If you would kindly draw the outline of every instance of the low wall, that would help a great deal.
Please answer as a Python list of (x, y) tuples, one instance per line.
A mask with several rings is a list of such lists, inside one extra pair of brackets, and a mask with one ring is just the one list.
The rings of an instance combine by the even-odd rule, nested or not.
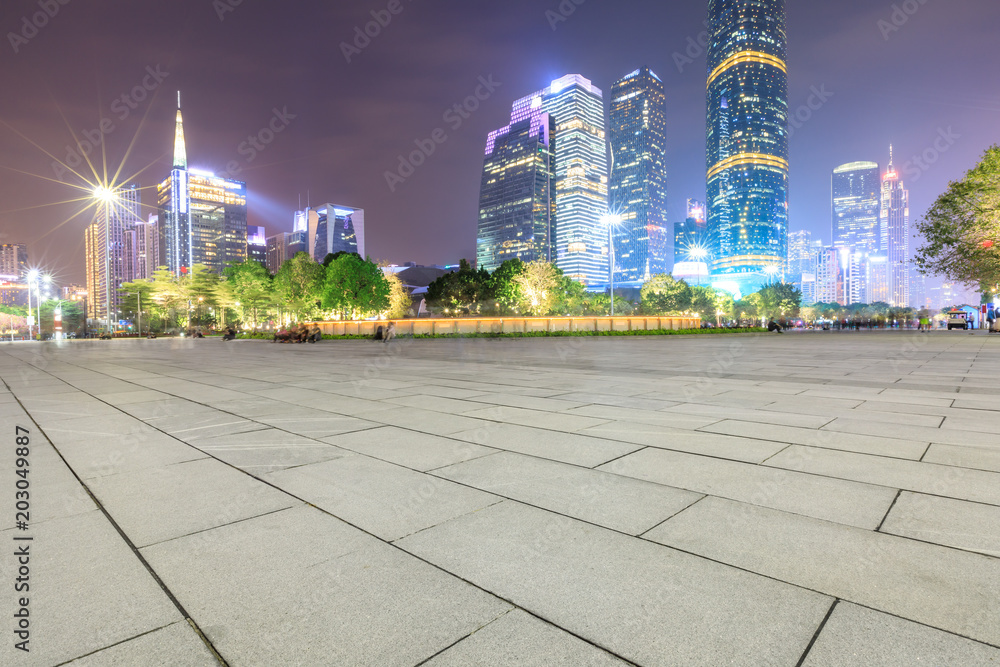
[[(446, 334), (456, 335), (482, 333), (509, 334), (535, 332), (676, 330), (700, 328), (701, 318), (683, 317), (590, 317), (531, 318), (506, 317), (501, 318), (411, 319), (395, 320), (397, 335)], [(341, 336), (346, 335), (374, 335), (378, 326), (387, 326), (388, 321), (334, 321), (311, 323), (317, 325), (325, 335)]]

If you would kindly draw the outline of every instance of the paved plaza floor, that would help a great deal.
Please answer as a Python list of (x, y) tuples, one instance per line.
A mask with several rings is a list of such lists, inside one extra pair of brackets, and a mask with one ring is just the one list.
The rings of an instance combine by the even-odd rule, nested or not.
[[(1000, 336), (955, 332), (821, 332), (780, 335), (484, 340), (327, 341), (316, 345), (283, 345), (260, 341), (178, 340), (0, 344), (2, 554), (3, 665), (331, 665), (389, 667), (566, 667), (628, 665), (827, 667), (1000, 665)], [(18, 528), (13, 495), (24, 477), (30, 480), (30, 521)], [(30, 430), (29, 474), (17, 476), (15, 427)], [(30, 549), (30, 593), (12, 590), (23, 545)], [(29, 654), (15, 649), (17, 623), (28, 626)], [(29, 622), (15, 618), (28, 596)]]

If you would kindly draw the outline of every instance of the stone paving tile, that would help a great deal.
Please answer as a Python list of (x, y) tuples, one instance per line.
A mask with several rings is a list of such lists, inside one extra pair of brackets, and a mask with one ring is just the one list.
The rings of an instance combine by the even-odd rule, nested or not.
[[(920, 442), (891, 437), (880, 437), (850, 433), (843, 433), (825, 428), (820, 430), (728, 420), (699, 429), (705, 432), (761, 439), (775, 442), (803, 445), (907, 459), (918, 460), (927, 450), (930, 441)], [(892, 433), (891, 428), (886, 428), (883, 433)]]
[(908, 492), (902, 492), (879, 531), (980, 553), (1000, 558), (1000, 507)]
[(830, 598), (564, 517), (508, 501), (400, 540), (399, 546), (623, 658), (642, 665), (792, 665), (798, 660), (832, 603)]
[(382, 403), (378, 411), (364, 412), (357, 416), (368, 421), (383, 425), (389, 425), (436, 435), (447, 436), (472, 429), (487, 428), (494, 425), (490, 422), (468, 416), (463, 416), (440, 413), (429, 410), (400, 406), (386, 408), (387, 404)]
[(1000, 446), (1000, 433), (983, 433), (941, 428), (932, 428), (914, 425), (886, 424), (859, 419), (837, 419), (823, 427), (823, 429), (845, 433), (854, 433), (862, 435), (896, 438), (903, 438), (914, 441), (956, 445), (987, 444)]
[(308, 415), (306, 413), (273, 415), (264, 417), (254, 417), (254, 421), (288, 432), (316, 439), (352, 432), (375, 428), (380, 425), (375, 423), (352, 417), (337, 415), (321, 411), (311, 411)]
[(793, 446), (767, 461), (766, 465), (873, 484), (996, 505), (1000, 505), (1000, 474), (936, 464), (822, 449)]
[(203, 459), (197, 461), (115, 475), (91, 480), (89, 486), (105, 508), (138, 548), (301, 504), (297, 500), (216, 460)]
[[(623, 476), (507, 452), (501, 453), (437, 470), (433, 474), (482, 490), (626, 533), (639, 535), (702, 498), (700, 494), (667, 487)], [(615, 463), (610, 468), (617, 472)]]
[[(31, 620), (30, 662), (37, 665), (56, 665), (182, 620), (179, 612), (103, 514), (96, 510), (31, 525), (29, 592)], [(11, 529), (0, 533), (11, 554), (16, 550)], [(11, 594), (3, 604), (5, 615), (12, 618), (14, 594), (11, 585)], [(5, 654), (14, 650), (7, 644), (2, 649)], [(19, 660), (4, 664), (18, 664)]]
[(492, 448), (519, 453), (591, 468), (642, 448), (643, 446), (600, 437), (600, 434), (586, 435), (539, 429), (510, 424), (488, 423), (484, 428), (452, 434), (453, 438)]
[(217, 667), (219, 663), (206, 645), (187, 622), (179, 621), (168, 626), (75, 660), (68, 667), (132, 667), (136, 665), (182, 665), (186, 667)]
[(448, 438), (387, 426), (325, 438), (321, 440), (332, 445), (405, 467), (420, 471), (431, 470), (496, 453), (498, 450)]
[(618, 440), (658, 448), (691, 453), (753, 463), (760, 463), (784, 449), (788, 444), (713, 434), (700, 431), (686, 431), (669, 429), (645, 424), (636, 424), (619, 421), (584, 430), (584, 434)]
[(154, 430), (135, 434), (121, 435), (111, 435), (59, 444), (59, 451), (80, 478), (86, 480), (150, 468), (158, 467), (206, 458), (206, 454), (166, 434)]
[(1000, 665), (1000, 650), (965, 638), (852, 604), (842, 602), (837, 605), (801, 667), (912, 667), (916, 665), (932, 665), (961, 667)]
[(877, 528), (896, 496), (896, 490), (791, 471), (779, 470), (744, 463), (649, 448), (623, 458), (597, 469), (712, 496), (716, 496), (873, 530)]
[(360, 667), (414, 667), (512, 609), (510, 605), (315, 509), (301, 507), (214, 529), (206, 540), (197, 535), (147, 547), (143, 553), (229, 664), (282, 665), (293, 655), (297, 665), (350, 665)]
[(64, 444), (73, 443), (87, 443), (100, 440), (112, 440), (125, 436), (143, 436), (155, 433), (157, 430), (140, 421), (124, 414), (119, 414), (59, 420), (48, 424), (43, 428), (47, 438), (58, 447)]
[(571, 392), (554, 396), (554, 398), (586, 405), (592, 404), (625, 407), (642, 410), (663, 410), (678, 405), (678, 401), (665, 401), (639, 398), (625, 394), (612, 394), (606, 386), (601, 392), (588, 393), (584, 392)]
[[(50, 444), (29, 425), (29, 458), (30, 464), (29, 481), (30, 525), (86, 513), (95, 510), (97, 506)], [(9, 510), (0, 515), (0, 530), (14, 529), (16, 520), (14, 501), (15, 483), (18, 478), (14, 476), (14, 458), (11, 450), (10, 463), (3, 466), (3, 478), (9, 489), (11, 501), (7, 506)]]
[(179, 417), (185, 420), (193, 415), (200, 415), (219, 414), (215, 410), (199, 403), (180, 398), (165, 395), (163, 399), (146, 402), (133, 403), (117, 406), (120, 410), (138, 419), (145, 420), (162, 419), (170, 417)]
[(566, 411), (583, 406), (583, 402), (568, 400), (564, 398), (551, 398), (502, 393), (486, 393), (471, 399), (471, 401), (493, 405), (501, 405), (514, 408), (521, 408), (554, 412)]
[(690, 403), (684, 403), (673, 407), (667, 408), (666, 412), (674, 412), (682, 414), (699, 415), (709, 417), (718, 417), (718, 420), (730, 419), (780, 425), (817, 429), (831, 420), (829, 417), (812, 415), (801, 415), (783, 412), (777, 412), (766, 409), (758, 409), (723, 407), (706, 404)]
[(922, 462), (944, 464), (944, 465), (977, 469), (987, 471), (1000, 472), (1000, 447), (978, 446), (961, 446), (932, 444), (923, 458)]
[(278, 470), (330, 460), (350, 455), (351, 453), (321, 441), (274, 429), (267, 428), (244, 433), (206, 438), (195, 440), (193, 446), (212, 456), (255, 475), (261, 475)]
[(392, 541), (464, 514), (474, 512), (499, 501), (497, 496), (361, 455), (352, 455), (324, 462), (266, 474), (263, 479), (346, 521), (387, 541)]
[(703, 416), (664, 411), (653, 411), (617, 406), (589, 405), (582, 407), (576, 408), (565, 411), (566, 415), (576, 415), (627, 422), (635, 424), (648, 424), (673, 429), (679, 429), (694, 430), (721, 421), (724, 417)]
[(150, 418), (145, 421), (149, 426), (169, 434), (182, 441), (190, 443), (267, 429), (266, 425), (232, 415), (216, 411), (209, 412), (197, 412), (189, 416), (178, 415), (166, 417)]
[(447, 414), (460, 415), (465, 413), (483, 409), (483, 404), (468, 400), (437, 397), (430, 399), (426, 396), (413, 395), (404, 397), (388, 399), (386, 403)]
[[(709, 497), (697, 503), (647, 534), (648, 539), (757, 573), (994, 645), (1000, 643), (1000, 559), (992, 558), (728, 500)], [(718, 530), (703, 530), (706, 525), (719, 526)]]
[(151, 390), (132, 387), (131, 389), (115, 393), (95, 393), (94, 397), (101, 401), (115, 406), (119, 406), (127, 404), (148, 402), (169, 399), (170, 395)]
[(425, 663), (425, 667), (607, 667), (626, 666), (624, 661), (516, 608)]
[(582, 416), (505, 406), (494, 406), (466, 413), (466, 417), (489, 419), (496, 419), (499, 413), (499, 419), (505, 423), (538, 428), (574, 432), (608, 422), (608, 419)]

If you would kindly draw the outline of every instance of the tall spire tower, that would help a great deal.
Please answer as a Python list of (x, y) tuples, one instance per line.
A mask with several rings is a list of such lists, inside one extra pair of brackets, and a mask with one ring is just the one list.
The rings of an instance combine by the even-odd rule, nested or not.
[(178, 105), (176, 117), (174, 160), (173, 167), (181, 169), (187, 169), (187, 165), (186, 148), (183, 129), (183, 122), (181, 110), (181, 104), (180, 91), (178, 91)]

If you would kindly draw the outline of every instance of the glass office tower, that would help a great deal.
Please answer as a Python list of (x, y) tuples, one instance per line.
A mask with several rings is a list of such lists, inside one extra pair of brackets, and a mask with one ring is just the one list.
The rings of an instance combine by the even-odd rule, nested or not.
[(159, 218), (161, 222), (159, 251), (161, 264), (177, 275), (187, 272), (198, 263), (219, 274), (228, 266), (245, 261), (247, 254), (247, 192), (245, 183), (217, 176), (211, 173), (188, 168), (181, 111), (178, 107), (176, 120), (174, 164), (169, 176), (158, 187)]
[(880, 252), (880, 240), (881, 175), (879, 165), (874, 162), (854, 162), (837, 167), (834, 171), (832, 177), (833, 245), (850, 248), (857, 252), (872, 254)]
[(586, 285), (607, 285), (609, 274), (608, 233), (604, 222), (608, 210), (607, 144), (603, 92), (581, 75), (568, 75), (554, 81), (542, 97), (542, 110), (554, 117), (556, 150), (556, 219), (553, 230), (553, 261), (567, 276)]
[(512, 124), (489, 135), (482, 177), (477, 237), (477, 266), (492, 272), (508, 259), (519, 259), (525, 262), (540, 260), (551, 261), (551, 239), (555, 213), (554, 120), (540, 109), (540, 97), (536, 95), (515, 102)]
[(626, 76), (612, 85), (609, 122), (612, 163), (609, 191), (609, 210), (621, 220), (613, 235), (615, 276), (615, 283), (640, 283), (665, 270), (662, 246), (662, 232), (667, 226), (666, 123), (666, 104), (664, 86), (660, 78), (646, 66)]
[(910, 237), (909, 212), (909, 193), (893, 163), (892, 149), (890, 146), (890, 161), (882, 180), (881, 221), (882, 237), (881, 246), (887, 257), (888, 266), (889, 298), (890, 305), (898, 307), (908, 307), (910, 299), (909, 241)]
[(738, 285), (743, 293), (755, 292), (768, 278), (765, 269), (784, 266), (787, 256), (788, 206), (788, 124), (785, 0), (710, 0), (707, 109), (707, 184), (709, 233), (712, 240), (712, 271), (716, 284)]

